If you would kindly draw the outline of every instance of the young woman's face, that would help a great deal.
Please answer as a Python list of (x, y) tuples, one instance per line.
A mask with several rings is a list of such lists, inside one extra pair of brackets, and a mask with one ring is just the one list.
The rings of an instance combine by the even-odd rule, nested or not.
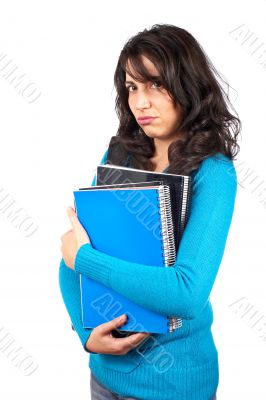
[[(133, 79), (127, 72), (126, 74), (125, 85), (128, 91), (128, 104), (137, 122), (148, 137), (164, 139), (178, 137), (177, 127), (179, 124), (181, 116), (181, 109), (172, 100), (166, 90), (161, 84), (156, 82), (156, 78), (154, 78), (154, 82), (147, 82), (143, 83), (135, 81)], [(153, 63), (149, 59), (144, 56), (141, 56), (146, 67), (153, 76), (158, 77), (157, 80), (159, 80), (158, 71)], [(145, 125), (138, 120), (139, 117), (143, 117), (148, 116), (157, 117), (150, 122), (151, 123)], [(134, 72), (130, 63), (128, 62), (129, 71)]]

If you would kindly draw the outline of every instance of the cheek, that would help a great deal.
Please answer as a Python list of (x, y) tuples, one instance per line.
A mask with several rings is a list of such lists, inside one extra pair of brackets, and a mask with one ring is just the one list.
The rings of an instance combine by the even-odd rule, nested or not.
[(168, 101), (169, 115), (171, 115), (171, 119), (174, 121), (178, 121), (180, 119), (181, 115), (181, 111), (180, 107), (177, 106), (173, 104), (174, 103), (170, 100)]
[(129, 98), (128, 100), (128, 104), (130, 109), (132, 112), (133, 113), (134, 113), (135, 107), (135, 106), (134, 102), (132, 98)]
[(168, 104), (167, 108), (166, 106), (165, 109), (164, 116), (164, 120), (166, 124), (168, 129), (171, 130), (176, 127), (177, 124), (178, 126), (180, 119), (180, 113), (175, 110), (172, 105)]

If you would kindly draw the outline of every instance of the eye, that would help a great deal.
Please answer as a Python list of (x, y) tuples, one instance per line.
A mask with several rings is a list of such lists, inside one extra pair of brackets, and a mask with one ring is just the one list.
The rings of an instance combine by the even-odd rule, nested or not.
[(162, 85), (161, 81), (157, 80), (158, 81), (153, 81), (153, 83), (151, 83), (157, 85), (157, 88), (162, 86)]
[[(153, 85), (157, 85), (154, 87), (159, 88), (163, 85), (162, 84), (161, 81), (157, 80), (156, 81), (152, 81), (151, 84)], [(136, 86), (132, 85), (128, 85), (127, 87), (126, 85), (126, 89), (128, 92), (132, 92), (134, 90), (130, 90), (130, 88), (136, 88)]]
[(132, 90), (129, 90), (129, 88), (134, 87), (136, 86), (133, 85), (129, 85), (125, 87), (127, 88), (125, 89), (129, 92)]

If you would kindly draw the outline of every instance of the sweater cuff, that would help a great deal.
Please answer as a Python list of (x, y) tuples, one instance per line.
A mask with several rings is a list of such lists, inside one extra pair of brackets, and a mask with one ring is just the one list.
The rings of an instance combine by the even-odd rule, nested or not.
[(78, 250), (74, 262), (74, 270), (79, 273), (84, 275), (105, 285), (106, 286), (110, 287), (110, 268), (106, 262), (101, 261), (101, 253), (92, 247), (91, 243), (84, 243)]
[(97, 353), (90, 351), (86, 348), (86, 344), (91, 334), (91, 331), (90, 333), (86, 340), (85, 341), (84, 343), (83, 341), (83, 347), (85, 351), (86, 352), (90, 354), (97, 354)]

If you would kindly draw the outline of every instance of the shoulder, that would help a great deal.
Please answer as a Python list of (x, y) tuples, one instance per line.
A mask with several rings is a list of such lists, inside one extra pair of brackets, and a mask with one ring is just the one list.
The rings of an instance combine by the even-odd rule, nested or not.
[(216, 174), (221, 175), (227, 174), (231, 176), (236, 176), (236, 172), (233, 160), (232, 160), (228, 157), (222, 153), (218, 152), (217, 153), (206, 158), (200, 163), (200, 165), (197, 170), (193, 171), (195, 176), (199, 177), (208, 175), (210, 176)]
[(236, 171), (233, 160), (228, 157), (222, 153), (218, 152), (215, 154), (210, 156), (203, 160), (197, 170), (193, 171), (193, 180), (195, 188), (199, 186), (211, 187), (218, 191), (221, 189), (235, 193), (237, 189), (237, 176)]

